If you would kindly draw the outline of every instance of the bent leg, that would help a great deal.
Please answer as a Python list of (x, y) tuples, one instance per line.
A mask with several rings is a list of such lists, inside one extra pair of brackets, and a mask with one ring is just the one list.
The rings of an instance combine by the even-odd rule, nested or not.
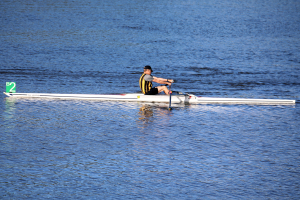
[(164, 92), (164, 93), (168, 95), (169, 93), (169, 91), (167, 87), (165, 86), (157, 86), (156, 88), (158, 89), (158, 93), (162, 92), (163, 90)]

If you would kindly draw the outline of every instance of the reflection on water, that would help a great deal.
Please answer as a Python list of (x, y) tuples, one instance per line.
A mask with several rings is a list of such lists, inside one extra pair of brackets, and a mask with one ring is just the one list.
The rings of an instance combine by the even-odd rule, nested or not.
[(139, 116), (140, 114), (139, 121), (144, 124), (148, 124), (152, 122), (153, 120), (153, 107), (149, 105), (145, 104), (143, 105), (142, 105), (139, 111)]
[(168, 105), (166, 104), (159, 104), (155, 103), (157, 104), (141, 104), (141, 106), (139, 110), (139, 118), (138, 123), (139, 121), (139, 127), (143, 128), (147, 128), (157, 125), (159, 125), (160, 128), (165, 128), (169, 126), (169, 121), (173, 115), (172, 111), (169, 111), (168, 109)]
[(9, 115), (13, 115), (14, 112), (16, 108), (15, 103), (16, 105), (17, 99), (13, 98), (6, 97), (4, 100), (5, 102), (5, 108), (4, 113)]
[[(2, 114), (3, 120), (5, 122), (12, 121), (16, 120), (13, 118), (17, 117), (15, 113), (16, 113), (16, 106), (17, 100), (13, 98), (6, 97), (4, 100), (5, 104), (4, 102), (4, 110)], [(14, 125), (14, 123), (8, 123), (10, 124), (5, 123), (6, 128), (12, 128)]]

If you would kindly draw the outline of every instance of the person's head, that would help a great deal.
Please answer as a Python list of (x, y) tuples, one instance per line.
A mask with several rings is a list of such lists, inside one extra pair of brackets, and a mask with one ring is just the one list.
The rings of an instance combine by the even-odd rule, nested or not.
[(153, 71), (151, 67), (152, 66), (146, 65), (144, 68), (144, 72), (145, 74), (149, 74), (150, 75)]

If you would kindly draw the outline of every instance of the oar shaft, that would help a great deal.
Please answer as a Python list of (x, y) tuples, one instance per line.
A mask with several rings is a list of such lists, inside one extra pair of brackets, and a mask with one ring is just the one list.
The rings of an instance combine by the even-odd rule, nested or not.
[(169, 102), (169, 110), (173, 109), (171, 107), (171, 97), (172, 93), (171, 88), (171, 84), (169, 87), (169, 97), (170, 95), (169, 99), (170, 97)]

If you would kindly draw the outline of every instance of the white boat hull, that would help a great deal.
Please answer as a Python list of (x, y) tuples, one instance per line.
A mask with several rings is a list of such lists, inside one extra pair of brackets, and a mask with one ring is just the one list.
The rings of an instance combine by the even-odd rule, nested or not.
[[(74, 99), (87, 100), (110, 101), (119, 101), (140, 102), (165, 103), (169, 103), (169, 95), (146, 95), (137, 93), (127, 94), (64, 94), (42, 93), (4, 93), (4, 94), (10, 97), (21, 98), (36, 98), (59, 99)], [(264, 105), (272, 104), (276, 105), (281, 104), (295, 104), (296, 100), (272, 99), (255, 99), (233, 98), (227, 98), (205, 97), (198, 97), (194, 95), (190, 94), (172, 94), (172, 98), (171, 100), (172, 104), (174, 103), (197, 104), (266, 104)]]

